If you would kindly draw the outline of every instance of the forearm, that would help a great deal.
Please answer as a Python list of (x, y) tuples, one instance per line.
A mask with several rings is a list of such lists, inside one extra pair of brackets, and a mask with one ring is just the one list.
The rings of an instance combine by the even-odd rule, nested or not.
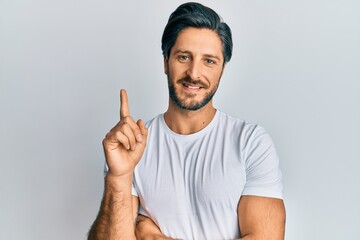
[(131, 178), (124, 181), (119, 184), (116, 179), (108, 175), (105, 179), (105, 190), (99, 213), (89, 232), (88, 239), (92, 240), (127, 239), (125, 240), (135, 239), (134, 230), (134, 222), (131, 189)]

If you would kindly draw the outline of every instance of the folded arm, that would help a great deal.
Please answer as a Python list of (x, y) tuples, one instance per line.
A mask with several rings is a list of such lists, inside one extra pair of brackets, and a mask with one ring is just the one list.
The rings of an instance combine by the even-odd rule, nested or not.
[[(285, 224), (285, 209), (283, 200), (275, 198), (271, 198), (254, 196), (242, 196), (239, 202), (238, 209), (238, 220), (241, 236), (239, 239), (246, 240), (284, 240)], [(135, 231), (137, 239), (144, 240), (154, 240), (171, 239), (162, 234), (158, 227), (150, 218), (140, 215), (138, 215), (136, 229)]]
[(135, 231), (137, 240), (169, 240), (173, 238), (169, 238), (162, 234), (160, 230), (156, 224), (149, 218), (142, 215), (138, 215), (136, 222), (136, 229)]

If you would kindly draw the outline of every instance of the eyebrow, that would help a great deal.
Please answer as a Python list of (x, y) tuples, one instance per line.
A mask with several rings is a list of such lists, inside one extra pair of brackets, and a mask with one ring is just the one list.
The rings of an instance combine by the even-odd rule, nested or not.
[[(192, 54), (191, 51), (185, 50), (178, 49), (180, 50), (176, 50), (174, 53), (175, 56), (177, 54), (180, 53)], [(208, 54), (204, 54), (205, 57), (209, 58), (213, 58), (218, 60), (219, 61), (221, 60), (220, 57), (219, 57), (216, 55)]]
[(213, 58), (218, 60), (219, 62), (221, 60), (218, 56), (209, 54), (205, 54), (204, 56), (209, 58)]
[(191, 52), (186, 50), (177, 50), (174, 52), (174, 56), (175, 55), (179, 53), (184, 53), (191, 54)]

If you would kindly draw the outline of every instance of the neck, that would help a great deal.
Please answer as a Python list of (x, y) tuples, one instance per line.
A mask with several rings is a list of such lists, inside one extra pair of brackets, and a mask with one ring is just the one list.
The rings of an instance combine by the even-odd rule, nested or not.
[(212, 105), (212, 100), (206, 105), (199, 109), (194, 111), (182, 109), (177, 106), (170, 100), (168, 109), (164, 115), (164, 119), (169, 128), (176, 133), (186, 135), (194, 133), (199, 131), (206, 127), (211, 121), (215, 115), (216, 109)]

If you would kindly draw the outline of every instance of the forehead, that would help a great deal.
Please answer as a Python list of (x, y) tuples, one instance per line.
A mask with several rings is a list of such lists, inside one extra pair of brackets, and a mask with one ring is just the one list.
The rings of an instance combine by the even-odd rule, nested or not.
[(217, 33), (211, 30), (203, 28), (199, 29), (190, 27), (186, 28), (180, 32), (174, 45), (171, 51), (174, 52), (179, 50), (184, 51), (188, 51), (194, 54), (200, 54), (215, 55), (219, 57), (223, 58), (222, 53), (222, 43)]

